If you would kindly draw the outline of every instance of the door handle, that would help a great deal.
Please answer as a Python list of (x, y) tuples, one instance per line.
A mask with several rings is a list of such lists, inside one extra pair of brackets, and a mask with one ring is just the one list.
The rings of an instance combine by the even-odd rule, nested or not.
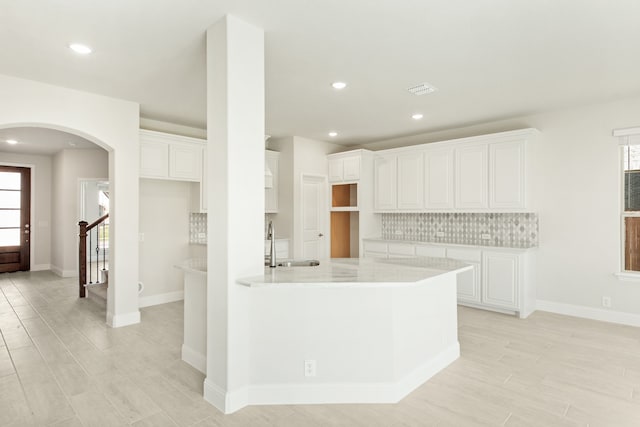
[(323, 237), (323, 233), (319, 233), (318, 236), (319, 237)]

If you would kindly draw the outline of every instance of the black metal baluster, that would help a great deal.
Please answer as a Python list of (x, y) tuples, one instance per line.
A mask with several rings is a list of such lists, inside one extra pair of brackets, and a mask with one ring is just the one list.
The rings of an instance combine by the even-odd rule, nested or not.
[(97, 226), (96, 228), (95, 226), (96, 234), (96, 250), (95, 248), (96, 254), (96, 279), (97, 277), (96, 283), (101, 283), (101, 280), (99, 270), (99, 247), (100, 243), (99, 234), (99, 226)]
[(92, 239), (92, 235), (90, 230), (89, 233), (89, 250), (87, 251), (89, 260), (89, 271), (90, 279), (89, 284), (92, 284), (92, 271), (90, 263), (91, 261), (91, 257)]

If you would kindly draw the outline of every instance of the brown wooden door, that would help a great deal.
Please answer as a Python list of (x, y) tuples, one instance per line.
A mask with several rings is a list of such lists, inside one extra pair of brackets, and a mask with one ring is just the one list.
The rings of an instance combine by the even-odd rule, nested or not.
[(31, 231), (30, 218), (30, 168), (0, 166), (0, 273), (5, 272), (26, 271), (30, 270), (30, 235)]

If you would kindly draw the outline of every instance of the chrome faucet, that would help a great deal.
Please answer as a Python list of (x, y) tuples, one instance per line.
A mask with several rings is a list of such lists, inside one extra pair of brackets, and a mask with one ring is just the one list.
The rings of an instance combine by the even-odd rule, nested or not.
[(268, 234), (267, 236), (270, 241), (270, 260), (269, 267), (274, 268), (276, 267), (276, 260), (275, 237), (275, 233), (273, 225), (271, 220), (269, 221), (268, 230)]

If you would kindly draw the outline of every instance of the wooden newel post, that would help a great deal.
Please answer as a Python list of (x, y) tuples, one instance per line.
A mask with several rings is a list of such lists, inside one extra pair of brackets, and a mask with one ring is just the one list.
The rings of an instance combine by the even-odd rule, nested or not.
[(79, 227), (79, 269), (79, 298), (85, 298), (86, 270), (87, 266), (86, 261), (86, 245), (87, 227), (88, 223), (85, 221), (81, 221), (78, 223)]

